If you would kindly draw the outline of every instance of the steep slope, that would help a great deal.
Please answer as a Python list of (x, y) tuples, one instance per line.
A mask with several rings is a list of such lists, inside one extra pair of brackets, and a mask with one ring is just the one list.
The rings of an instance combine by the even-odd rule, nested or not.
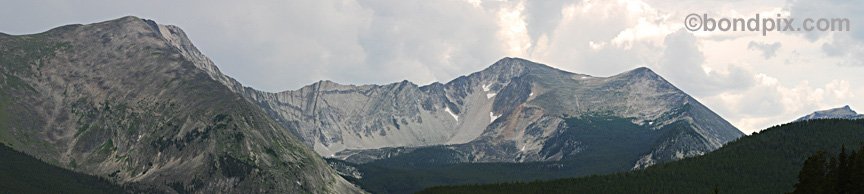
[(794, 121), (799, 121), (819, 119), (864, 119), (864, 114), (859, 114), (853, 110), (847, 105), (845, 106), (826, 110), (818, 111), (802, 117)]
[(179, 28), (133, 17), (124, 18), (95, 24), (62, 26), (40, 34), (0, 37), (0, 142), (52, 164), (88, 174), (106, 177), (117, 182), (147, 184), (166, 192), (234, 193), (253, 192), (351, 193), (360, 191), (340, 177), (316, 155), (255, 105), (247, 102), (239, 92), (242, 86), (218, 72), (209, 60), (198, 52)]
[(779, 193), (790, 192), (797, 181), (797, 176), (805, 159), (817, 151), (837, 151), (844, 145), (848, 148), (858, 147), (864, 140), (864, 120), (848, 120), (832, 119), (797, 122), (773, 127), (756, 134), (742, 138), (706, 155), (655, 166), (632, 172), (610, 175), (536, 182), (462, 186), (446, 186), (431, 188), (419, 193), (446, 193), (450, 194), (461, 193), (577, 193), (711, 193), (717, 191), (721, 193)]
[[(612, 119), (645, 128), (647, 137), (637, 137), (648, 150), (633, 150), (639, 157), (627, 160), (632, 168), (639, 168), (661, 162), (699, 155), (717, 148), (743, 135), (736, 128), (649, 69), (640, 68), (611, 77), (595, 77), (567, 72), (519, 58), (504, 58), (484, 70), (457, 78), (445, 84), (435, 83), (425, 86), (418, 86), (406, 81), (382, 86), (374, 85), (353, 86), (324, 81), (293, 91), (274, 93), (247, 91), (248, 96), (284, 126), (299, 130), (294, 132), (321, 155), (344, 159), (354, 162), (365, 162), (399, 155), (421, 146), (450, 145), (457, 152), (459, 162), (511, 162), (556, 161), (578, 157), (582, 151), (621, 143), (614, 137), (590, 146), (584, 145), (584, 134), (572, 131), (566, 124), (567, 119)], [(591, 134), (613, 132), (617, 129), (603, 130), (603, 126), (582, 125), (584, 129), (598, 129)], [(391, 149), (395, 147), (404, 147), (410, 149)]]

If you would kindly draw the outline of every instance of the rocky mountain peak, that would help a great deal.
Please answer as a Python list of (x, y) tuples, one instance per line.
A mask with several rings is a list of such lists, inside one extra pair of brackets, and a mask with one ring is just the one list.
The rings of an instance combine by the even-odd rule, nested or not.
[(145, 33), (149, 32), (158, 35), (159, 33), (158, 28), (156, 22), (149, 20), (133, 16), (127, 16), (112, 20), (110, 20), (90, 25), (79, 25), (77, 26), (97, 27), (99, 31), (128, 32), (134, 32)]
[(108, 26), (109, 33), (116, 34), (150, 34), (156, 38), (159, 44), (163, 44), (174, 49), (187, 60), (191, 62), (194, 66), (208, 74), (211, 78), (225, 85), (235, 92), (241, 92), (244, 90), (242, 85), (234, 79), (223, 74), (211, 60), (198, 50), (184, 31), (177, 26), (160, 24), (152, 20), (131, 16), (127, 16), (113, 20), (89, 25), (86, 26)]
[(0, 97), (26, 100), (0, 101), (0, 133), (13, 135), (0, 138), (1, 143), (58, 166), (93, 175), (104, 177), (120, 183), (141, 183), (165, 192), (224, 193), (270, 192), (277, 193), (357, 193), (361, 192), (339, 176), (287, 129), (272, 119), (255, 104), (243, 99), (240, 85), (218, 71), (213, 63), (197, 50), (179, 28), (131, 16), (108, 21), (84, 25), (66, 25), (43, 33), (0, 38), (0, 59), (16, 59), (0, 61), (0, 80), (16, 80), (0, 82)]
[(850, 112), (853, 114), (857, 114), (856, 113), (854, 110), (853, 111), (849, 105), (846, 105), (840, 108), (837, 108), (843, 111)]
[(487, 74), (496, 74), (500, 77), (506, 77), (510, 78), (519, 76), (525, 74), (525, 73), (538, 74), (556, 73), (573, 74), (544, 64), (543, 64), (520, 58), (512, 57), (506, 57), (499, 60), (487, 68), (481, 71), (482, 73)]
[(637, 78), (656, 79), (663, 79), (662, 77), (649, 68), (645, 67), (639, 67), (632, 70), (616, 75), (615, 77), (621, 77), (629, 79)]
[(864, 114), (859, 114), (853, 110), (851, 108), (849, 105), (844, 105), (846, 106), (841, 107), (824, 110), (815, 112), (800, 118), (795, 121), (800, 121), (818, 119), (859, 119), (864, 118)]

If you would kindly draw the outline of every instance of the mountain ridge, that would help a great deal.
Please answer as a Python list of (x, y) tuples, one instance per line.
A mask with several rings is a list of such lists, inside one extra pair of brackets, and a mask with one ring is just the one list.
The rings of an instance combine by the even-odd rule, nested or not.
[[(612, 115), (629, 119), (640, 125), (655, 124), (653, 120), (664, 117), (670, 122), (657, 122), (657, 127), (670, 124), (672, 120), (696, 117), (711, 119), (689, 119), (699, 130), (695, 134), (681, 136), (685, 142), (700, 142), (705, 145), (694, 152), (692, 147), (673, 143), (667, 144), (671, 153), (648, 155), (636, 166), (644, 166), (671, 159), (698, 155), (717, 148), (743, 134), (718, 115), (646, 67), (640, 67), (608, 77), (600, 77), (568, 72), (546, 65), (519, 58), (506, 57), (479, 71), (455, 78), (445, 83), (436, 82), (421, 86), (408, 81), (379, 85), (373, 84), (351, 85), (322, 80), (298, 89), (273, 93), (247, 90), (248, 98), (269, 112), (274, 118), (299, 131), (295, 132), (322, 156), (346, 159), (362, 150), (398, 147), (471, 144), (481, 138), (489, 141), (478, 145), (499, 145), (517, 141), (524, 142), (508, 148), (487, 148), (505, 150), (542, 149), (542, 145), (553, 131), (560, 130), (557, 123), (564, 123), (562, 117), (586, 115)], [(479, 156), (469, 161), (512, 161), (557, 160), (561, 157), (530, 157), (526, 160), (516, 152), (490, 157), (478, 150), (470, 151), (467, 155)], [(538, 130), (547, 131), (532, 139), (521, 139), (526, 133), (525, 128), (538, 122), (543, 124)], [(665, 115), (676, 107), (692, 107), (674, 115)], [(502, 124), (511, 119), (522, 120), (515, 123)], [(574, 95), (584, 99), (566, 100)], [(509, 130), (493, 129), (506, 126)], [(511, 134), (512, 129), (523, 134)]]
[[(318, 193), (337, 192), (360, 192), (330, 169), (314, 154), (355, 161), (359, 158), (377, 160), (395, 157), (417, 149), (391, 149), (403, 147), (444, 146), (453, 158), (444, 158), (443, 162), (534, 162), (572, 160), (616, 144), (618, 131), (608, 126), (622, 126), (640, 130), (639, 134), (629, 134), (648, 150), (625, 150), (627, 157), (616, 161), (628, 164), (627, 170), (704, 154), (744, 135), (724, 119), (649, 69), (641, 67), (606, 78), (568, 72), (520, 58), (502, 58), (485, 69), (442, 83), (434, 83), (422, 86), (406, 81), (382, 85), (345, 85), (322, 80), (299, 89), (273, 93), (255, 90), (220, 72), (216, 65), (199, 51), (180, 28), (130, 16), (109, 21), (85, 25), (67, 25), (34, 35), (0, 37), (2, 53), (2, 77), (3, 96), (30, 100), (20, 102), (0, 98), (0, 121), (11, 131), (0, 133), (0, 141), (61, 166), (101, 176), (110, 176), (121, 182), (146, 182), (177, 191), (251, 191), (259, 184), (273, 185), (273, 191), (301, 190)], [(598, 142), (583, 138), (584, 134), (611, 139)], [(245, 178), (251, 176), (278, 178), (270, 181)], [(266, 167), (280, 171), (259, 171)], [(33, 132), (31, 128), (45, 130)]]
[(134, 182), (153, 186), (164, 192), (268, 192), (357, 193), (363, 192), (340, 177), (318, 156), (238, 92), (242, 86), (221, 74), (212, 62), (197, 51), (182, 31), (173, 26), (165, 26), (132, 16), (85, 25), (67, 25), (36, 34), (0, 37), (0, 128), (0, 141), (16, 149), (58, 166), (124, 183)]
[(836, 118), (841, 119), (864, 119), (864, 114), (859, 114), (850, 108), (849, 104), (844, 106), (825, 110), (817, 111), (799, 118), (794, 121), (801, 121), (819, 119), (832, 119)]

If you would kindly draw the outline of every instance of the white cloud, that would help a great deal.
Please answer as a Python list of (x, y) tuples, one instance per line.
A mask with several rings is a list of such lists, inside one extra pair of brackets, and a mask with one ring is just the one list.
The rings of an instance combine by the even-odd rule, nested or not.
[(717, 111), (724, 112), (735, 112), (735, 114), (728, 115), (727, 119), (736, 124), (739, 129), (748, 133), (760, 130), (773, 125), (789, 122), (813, 111), (839, 107), (850, 103), (856, 96), (847, 80), (836, 79), (822, 86), (816, 86), (808, 81), (804, 80), (792, 85), (784, 84), (776, 78), (763, 74), (755, 74), (756, 83), (754, 87), (742, 92), (724, 92), (718, 95), (707, 98), (708, 103), (720, 105)]
[(508, 56), (520, 56), (525, 54), (532, 45), (531, 39), (527, 29), (527, 25), (525, 21), (525, 17), (523, 13), (525, 9), (525, 5), (522, 1), (511, 5), (504, 5), (498, 9), (497, 17), (499, 18), (497, 22), (499, 26), (498, 35), (502, 41), (502, 46), (505, 52)]

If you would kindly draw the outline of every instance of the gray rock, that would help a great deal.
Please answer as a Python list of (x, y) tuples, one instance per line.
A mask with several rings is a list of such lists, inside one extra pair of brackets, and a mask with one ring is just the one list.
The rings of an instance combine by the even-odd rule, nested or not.
[[(661, 162), (699, 155), (712, 151), (744, 134), (706, 107), (647, 68), (638, 68), (612, 77), (596, 77), (568, 72), (519, 58), (504, 58), (482, 71), (459, 77), (445, 84), (435, 83), (421, 87), (406, 81), (387, 85), (343, 85), (327, 81), (322, 81), (297, 90), (274, 93), (247, 91), (248, 97), (285, 126), (291, 129), (319, 154), (324, 156), (363, 162), (395, 156), (414, 149), (389, 149), (388, 147), (416, 147), (446, 145), (461, 153), (455, 161), (474, 162), (520, 162), (561, 160), (576, 156), (582, 150), (595, 148), (581, 146), (577, 137), (558, 137), (572, 128), (565, 125), (566, 119), (604, 117), (622, 119), (634, 125), (643, 126), (654, 132), (640, 139), (654, 138), (639, 160), (633, 159), (634, 168), (638, 168)], [(684, 125), (685, 130), (659, 130), (676, 123)], [(607, 145), (621, 143), (611, 139)]]
[(825, 110), (815, 112), (795, 120), (795, 122), (802, 121), (818, 119), (864, 119), (864, 114), (859, 114), (853, 110), (852, 110), (850, 106), (846, 105), (846, 106)]
[(168, 192), (222, 193), (264, 192), (281, 193), (356, 193), (363, 192), (343, 179), (309, 148), (242, 95), (242, 86), (221, 74), (212, 62), (198, 52), (178, 27), (161, 25), (134, 17), (123, 18), (94, 24), (62, 26), (40, 34), (13, 36), (0, 36), (0, 142), (58, 166), (107, 178), (118, 183), (137, 182)]

